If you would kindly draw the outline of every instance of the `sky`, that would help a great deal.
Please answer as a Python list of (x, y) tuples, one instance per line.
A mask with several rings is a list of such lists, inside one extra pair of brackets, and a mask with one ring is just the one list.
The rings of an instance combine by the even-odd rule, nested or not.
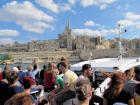
[[(112, 39), (119, 36), (118, 33), (118, 29), (117, 27), (119, 23), (121, 27), (121, 34), (122, 38), (133, 39), (131, 38), (136, 38), (140, 37), (140, 0), (0, 0), (0, 44), (4, 44), (11, 43), (17, 41), (21, 43), (27, 42), (33, 40), (42, 40), (57, 39), (59, 34), (63, 33), (64, 29), (68, 20), (70, 22), (70, 26), (72, 30), (72, 34), (75, 35), (102, 36), (106, 38)], [(127, 32), (125, 33), (124, 31), (126, 28)]]

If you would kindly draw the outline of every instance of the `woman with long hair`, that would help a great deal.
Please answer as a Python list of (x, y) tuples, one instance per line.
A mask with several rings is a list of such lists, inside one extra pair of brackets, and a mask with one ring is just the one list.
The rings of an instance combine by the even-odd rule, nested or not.
[(104, 97), (103, 101), (103, 105), (112, 105), (119, 102), (120, 103), (124, 103), (130, 105), (135, 105), (134, 103), (134, 99), (132, 95), (131, 96), (130, 92), (128, 92), (123, 89), (124, 87), (125, 77), (124, 73), (120, 72), (116, 72), (112, 74), (110, 85), (109, 87), (105, 92), (103, 96)]
[(57, 68), (56, 67), (53, 63), (49, 63), (48, 65), (48, 69), (44, 72), (44, 81), (43, 86), (44, 84), (44, 90), (45, 92), (49, 92), (53, 90), (55, 87), (55, 77), (53, 75), (53, 70)]

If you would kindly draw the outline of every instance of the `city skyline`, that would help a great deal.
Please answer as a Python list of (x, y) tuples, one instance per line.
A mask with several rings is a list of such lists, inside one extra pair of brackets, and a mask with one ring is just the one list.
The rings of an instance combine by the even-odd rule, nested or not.
[(140, 37), (140, 9), (139, 4), (140, 6), (140, 1), (136, 0), (105, 0), (107, 1), (101, 0), (66, 0), (65, 2), (62, 0), (19, 0), (15, 1), (7, 0), (1, 0), (0, 3), (0, 44), (3, 43), (11, 43), (15, 41), (22, 42), (27, 42), (31, 40), (39, 40), (58, 39), (58, 34), (60, 34), (63, 32), (68, 21), (70, 21), (70, 26), (72, 30), (73, 35), (79, 35), (100, 36), (104, 36), (108, 38), (110, 38), (119, 37), (116, 35), (118, 32), (116, 29), (117, 24), (121, 24), (122, 28), (122, 30), (127, 29), (127, 33), (126, 33), (121, 37), (131, 39), (136, 37)]

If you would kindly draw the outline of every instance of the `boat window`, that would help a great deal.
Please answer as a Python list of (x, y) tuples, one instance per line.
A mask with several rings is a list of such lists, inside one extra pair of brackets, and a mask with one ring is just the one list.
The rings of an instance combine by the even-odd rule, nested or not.
[[(107, 77), (102, 74), (103, 73), (99, 71), (95, 71), (95, 81), (93, 83), (93, 87), (96, 89)], [(106, 72), (109, 73), (111, 72)]]

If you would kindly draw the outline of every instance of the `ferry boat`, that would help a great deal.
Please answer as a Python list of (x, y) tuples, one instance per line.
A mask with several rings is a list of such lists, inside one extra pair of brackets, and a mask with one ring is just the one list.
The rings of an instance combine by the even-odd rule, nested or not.
[[(106, 72), (114, 72), (113, 67), (117, 67), (120, 71), (124, 72), (129, 69), (135, 67), (136, 67), (140, 68), (140, 57), (127, 57), (123, 58), (123, 51), (121, 43), (121, 35), (123, 32), (121, 31), (121, 27), (119, 23), (117, 29), (118, 30), (119, 38), (118, 45), (119, 43), (119, 56), (115, 58), (107, 58), (91, 60), (90, 61), (92, 54), (91, 55), (89, 58), (89, 60), (85, 61), (72, 65), (71, 66), (71, 70), (72, 70), (77, 73), (79, 73), (81, 70), (83, 65), (86, 64), (91, 64), (91, 66), (93, 70), (93, 82), (96, 83), (95, 92), (95, 94), (101, 97), (102, 97), (104, 92), (108, 87), (108, 83), (109, 83), (111, 79), (109, 77), (105, 78), (102, 74), (102, 70), (104, 70)], [(126, 31), (127, 30), (123, 31), (126, 32)]]
[(110, 72), (108, 73), (113, 72), (113, 67), (118, 67), (120, 71), (124, 72), (125, 71), (133, 67), (139, 67), (140, 69), (140, 57), (129, 57), (127, 58), (121, 58), (123, 59), (117, 58), (108, 58), (98, 59), (85, 61), (72, 65), (71, 66), (71, 70), (72, 70), (77, 73), (77, 74), (81, 72), (82, 66), (85, 64), (91, 64), (91, 66), (93, 70), (93, 78), (94, 76), (93, 81), (98, 85), (95, 91), (95, 94), (101, 97), (102, 97), (102, 96), (104, 92), (108, 87), (108, 83), (109, 83), (111, 79), (109, 77), (105, 78), (106, 77), (102, 76), (102, 71), (108, 72)]

